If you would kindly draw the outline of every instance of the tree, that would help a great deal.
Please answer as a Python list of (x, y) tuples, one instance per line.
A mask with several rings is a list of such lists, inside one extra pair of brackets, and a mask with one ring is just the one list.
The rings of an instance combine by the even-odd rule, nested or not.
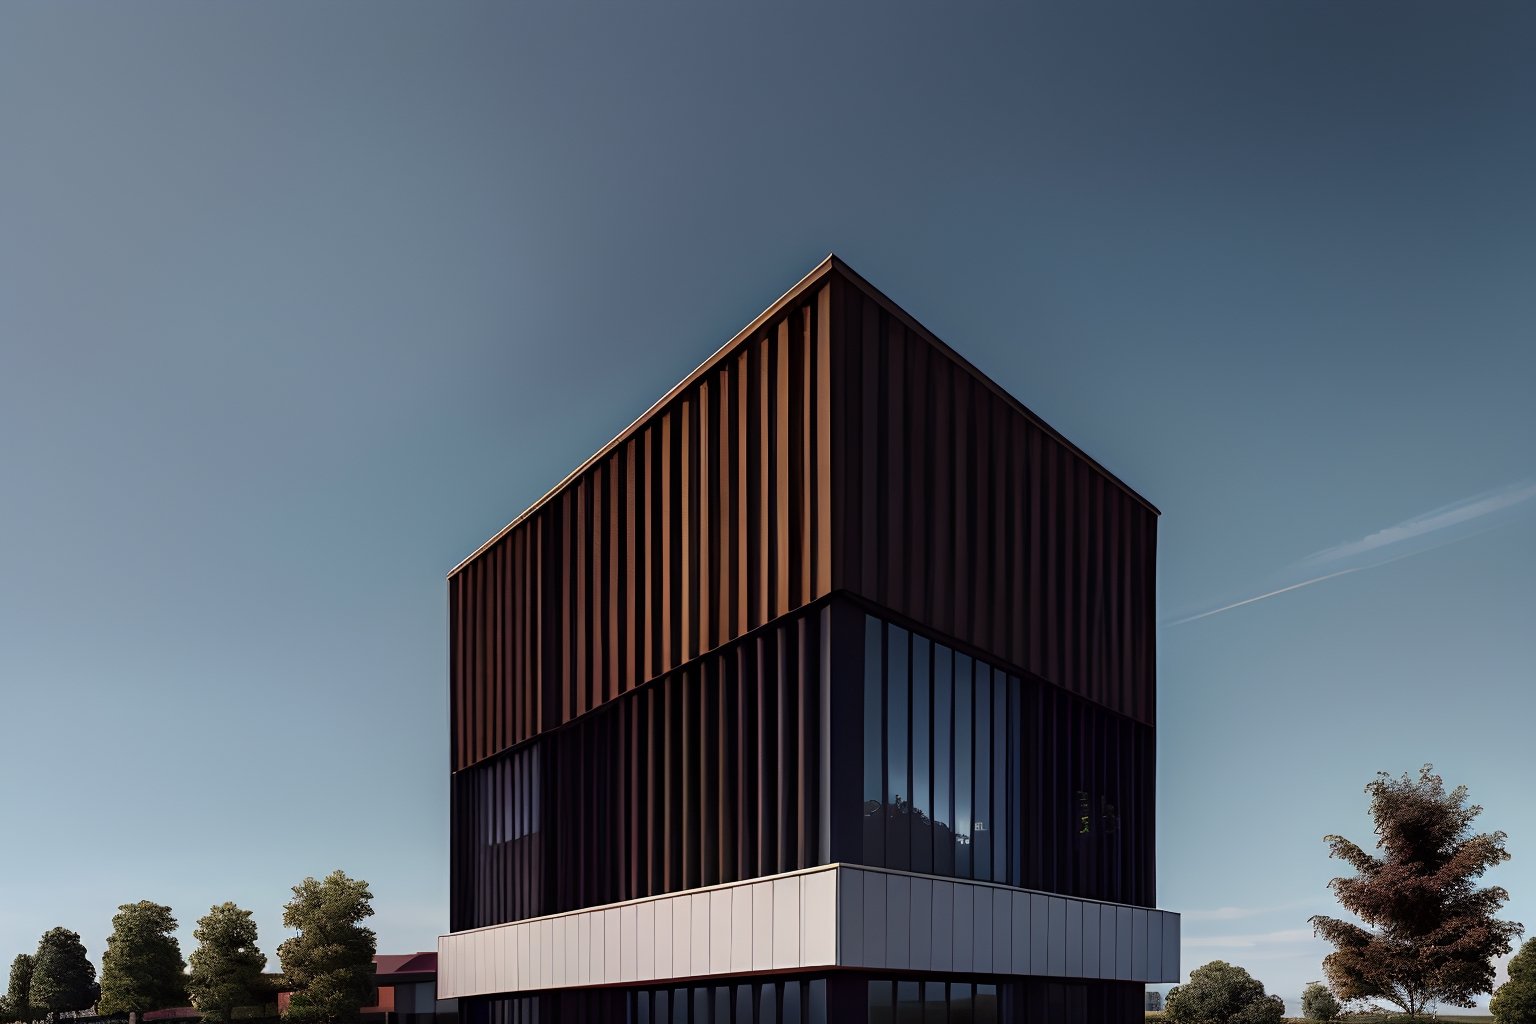
[(1499, 1024), (1536, 1024), (1536, 939), (1526, 941), (1508, 966), (1508, 980), (1498, 988), (1490, 1004), (1490, 1012)]
[(177, 924), (170, 907), (147, 901), (141, 902), (121, 905), (112, 922), (113, 930), (107, 941), (102, 963), (101, 990), (98, 1012), (104, 1015), (123, 1013), (135, 1014), (184, 1005), (185, 993), (185, 965), (175, 933)]
[(1509, 898), (1502, 887), (1475, 888), (1473, 883), (1489, 868), (1509, 859), (1503, 832), (1471, 835), (1471, 824), (1483, 808), (1465, 805), (1466, 787), (1445, 793), (1442, 780), (1427, 763), (1414, 781), (1407, 773), (1395, 780), (1383, 772), (1366, 787), (1381, 856), (1371, 855), (1340, 835), (1325, 836), (1331, 855), (1351, 865), (1358, 874), (1333, 879), (1329, 884), (1339, 902), (1373, 930), (1322, 915), (1310, 918), (1314, 931), (1336, 947), (1322, 964), (1334, 992), (1343, 1000), (1380, 999), (1395, 1004), (1413, 1019), (1438, 1002), (1471, 1008), (1474, 994), (1492, 991), (1493, 958), (1508, 952), (1513, 938), (1524, 932), (1521, 924), (1497, 920), (1494, 915)]
[(187, 987), (192, 1003), (206, 1021), (227, 1022), (235, 1008), (264, 1003), (270, 994), (270, 987), (263, 975), (266, 959), (257, 946), (257, 927), (250, 912), (230, 902), (213, 906), (198, 922), (193, 934), (198, 945), (190, 957)]
[(34, 1010), (30, 1001), (30, 980), (33, 972), (34, 956), (24, 953), (16, 956), (11, 965), (7, 992), (0, 1009), (0, 1020), (25, 1024), (40, 1015)]
[(1308, 983), (1303, 992), (1301, 1002), (1302, 1015), (1308, 1020), (1331, 1021), (1337, 1018), (1341, 1012), (1341, 1005), (1328, 988), (1320, 982), (1315, 981)]
[(1280, 1024), (1284, 1014), (1284, 1003), (1279, 996), (1265, 994), (1263, 985), (1242, 968), (1217, 960), (1192, 970), (1188, 983), (1171, 988), (1165, 1000), (1165, 1011), (1168, 1019), (1179, 1024)]
[(83, 1010), (93, 1006), (99, 995), (95, 971), (77, 933), (57, 926), (42, 935), (34, 958), (29, 987), (28, 1002), (34, 1007), (47, 1013), (51, 1020), (58, 1012)]
[(300, 933), (280, 944), (278, 952), (284, 977), (292, 992), (285, 1017), (293, 1021), (315, 1024), (357, 1020), (360, 1009), (374, 998), (375, 933), (359, 923), (373, 914), (367, 882), (351, 879), (338, 869), (319, 882), (311, 876), (293, 888), (294, 897), (284, 908), (283, 925)]

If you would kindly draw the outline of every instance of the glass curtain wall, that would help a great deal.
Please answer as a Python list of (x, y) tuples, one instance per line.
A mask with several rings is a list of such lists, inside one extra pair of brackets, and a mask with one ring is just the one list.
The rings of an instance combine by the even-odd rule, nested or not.
[(869, 865), (1000, 883), (1122, 903), (1152, 906), (1153, 730), (1049, 684), (1015, 674), (879, 618), (866, 615), (863, 649), (863, 861)]

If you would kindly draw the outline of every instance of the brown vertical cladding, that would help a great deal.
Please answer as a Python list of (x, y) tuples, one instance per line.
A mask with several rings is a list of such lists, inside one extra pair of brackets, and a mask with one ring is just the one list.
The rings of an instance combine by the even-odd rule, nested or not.
[(830, 282), (822, 269), (718, 354), (616, 440), (463, 564), (450, 576), (452, 747), (456, 771), (580, 716), (639, 685), (829, 593), (832, 574), (828, 559), (835, 546), (827, 504), (831, 467)]
[[(611, 443), (463, 563), (450, 576), (452, 762), (456, 771), (532, 738), (834, 591), (846, 590), (1146, 724), (1154, 723), (1153, 602), (1156, 511), (937, 339), (835, 257), (830, 257)], [(748, 732), (737, 739), (752, 744), (778, 742), (777, 734)], [(729, 794), (705, 791), (696, 798), (732, 802)]]
[(837, 532), (832, 588), (848, 591), (1145, 724), (1155, 724), (1153, 603), (1156, 510), (1076, 449), (851, 271), (843, 270), (832, 288), (834, 420), (834, 520)]

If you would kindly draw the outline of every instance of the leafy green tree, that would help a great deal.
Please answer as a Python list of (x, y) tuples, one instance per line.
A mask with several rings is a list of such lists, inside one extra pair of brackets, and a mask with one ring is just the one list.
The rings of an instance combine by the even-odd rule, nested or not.
[(1416, 780), (1405, 774), (1396, 780), (1383, 772), (1366, 787), (1381, 856), (1373, 856), (1340, 835), (1325, 836), (1331, 855), (1355, 868), (1355, 876), (1334, 878), (1329, 884), (1341, 904), (1372, 929), (1321, 915), (1310, 918), (1316, 932), (1336, 947), (1322, 962), (1333, 991), (1343, 1000), (1381, 999), (1396, 1005), (1414, 1020), (1437, 1002), (1471, 1008), (1475, 994), (1492, 991), (1493, 958), (1508, 952), (1523, 926), (1494, 918), (1509, 896), (1501, 887), (1476, 888), (1474, 883), (1487, 869), (1511, 858), (1504, 848), (1506, 833), (1472, 834), (1472, 822), (1483, 808), (1466, 804), (1465, 786), (1446, 793), (1441, 780), (1426, 763)]
[(51, 1021), (60, 1012), (84, 1010), (93, 1006), (99, 995), (94, 965), (89, 961), (78, 933), (61, 927), (55, 927), (42, 936), (35, 956), (29, 986), (28, 1002), (34, 1007), (47, 1013)]
[(1242, 968), (1217, 960), (1192, 970), (1188, 983), (1171, 988), (1165, 1001), (1166, 1018), (1179, 1024), (1280, 1024), (1284, 1015), (1284, 1002), (1279, 996), (1265, 994), (1263, 984)]
[(1536, 1024), (1536, 939), (1526, 941), (1508, 965), (1508, 980), (1496, 990), (1490, 1005), (1490, 1012), (1498, 1024)]
[(375, 933), (360, 923), (374, 914), (367, 882), (350, 878), (338, 869), (319, 882), (311, 876), (293, 888), (294, 897), (284, 908), (283, 925), (300, 933), (280, 944), (278, 952), (285, 981), (292, 991), (285, 1017), (301, 1024), (326, 1024), (356, 1020), (362, 1007), (371, 1003), (375, 993), (373, 958), (377, 949)]
[(184, 974), (185, 965), (175, 933), (177, 923), (170, 907), (147, 901), (121, 905), (113, 920), (113, 930), (107, 941), (102, 963), (101, 990), (98, 1012), (105, 1015), (124, 1013), (135, 1014), (184, 1005), (186, 992)]
[(34, 1010), (30, 1002), (29, 992), (34, 960), (32, 955), (23, 953), (16, 956), (11, 965), (6, 996), (0, 1003), (0, 1020), (25, 1024), (37, 1018), (40, 1014)]
[(267, 959), (259, 950), (257, 928), (251, 913), (230, 901), (214, 906), (198, 922), (193, 934), (198, 946), (190, 956), (187, 988), (193, 1004), (205, 1021), (227, 1022), (236, 1008), (261, 1004), (271, 995), (271, 986), (262, 973)]
[(1301, 1001), (1302, 1015), (1308, 1020), (1329, 1021), (1335, 1020), (1340, 1014), (1342, 1009), (1340, 1004), (1329, 989), (1322, 982), (1313, 981), (1308, 984), (1303, 992)]

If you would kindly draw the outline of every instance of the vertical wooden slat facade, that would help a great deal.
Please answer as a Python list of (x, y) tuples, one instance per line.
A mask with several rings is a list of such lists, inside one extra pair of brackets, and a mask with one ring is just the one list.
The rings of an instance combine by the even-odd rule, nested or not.
[(627, 431), (452, 573), (450, 578), (452, 759), (456, 771), (539, 735), (780, 616), (838, 590), (847, 590), (1143, 723), (1154, 723), (1152, 598), (1156, 511), (1021, 407), (840, 262), (831, 258)]
[(835, 546), (825, 492), (832, 476), (829, 365), (832, 346), (824, 314), (833, 282), (824, 281), (694, 375), (677, 393), (455, 571), (450, 579), (452, 740), (454, 769), (463, 769), (586, 713), (629, 690), (830, 592), (829, 557)]
[[(451, 928), (460, 930), (843, 861), (990, 881), (1142, 906), (1154, 906), (1155, 639), (1153, 634), (1156, 510), (972, 367), (841, 262), (831, 257), (615, 439), (450, 574)], [(870, 622), (897, 642), (899, 671), (872, 661), (865, 645)], [(877, 800), (865, 792), (866, 750), (887, 766)], [(1100, 824), (1083, 827), (1088, 804)]]

